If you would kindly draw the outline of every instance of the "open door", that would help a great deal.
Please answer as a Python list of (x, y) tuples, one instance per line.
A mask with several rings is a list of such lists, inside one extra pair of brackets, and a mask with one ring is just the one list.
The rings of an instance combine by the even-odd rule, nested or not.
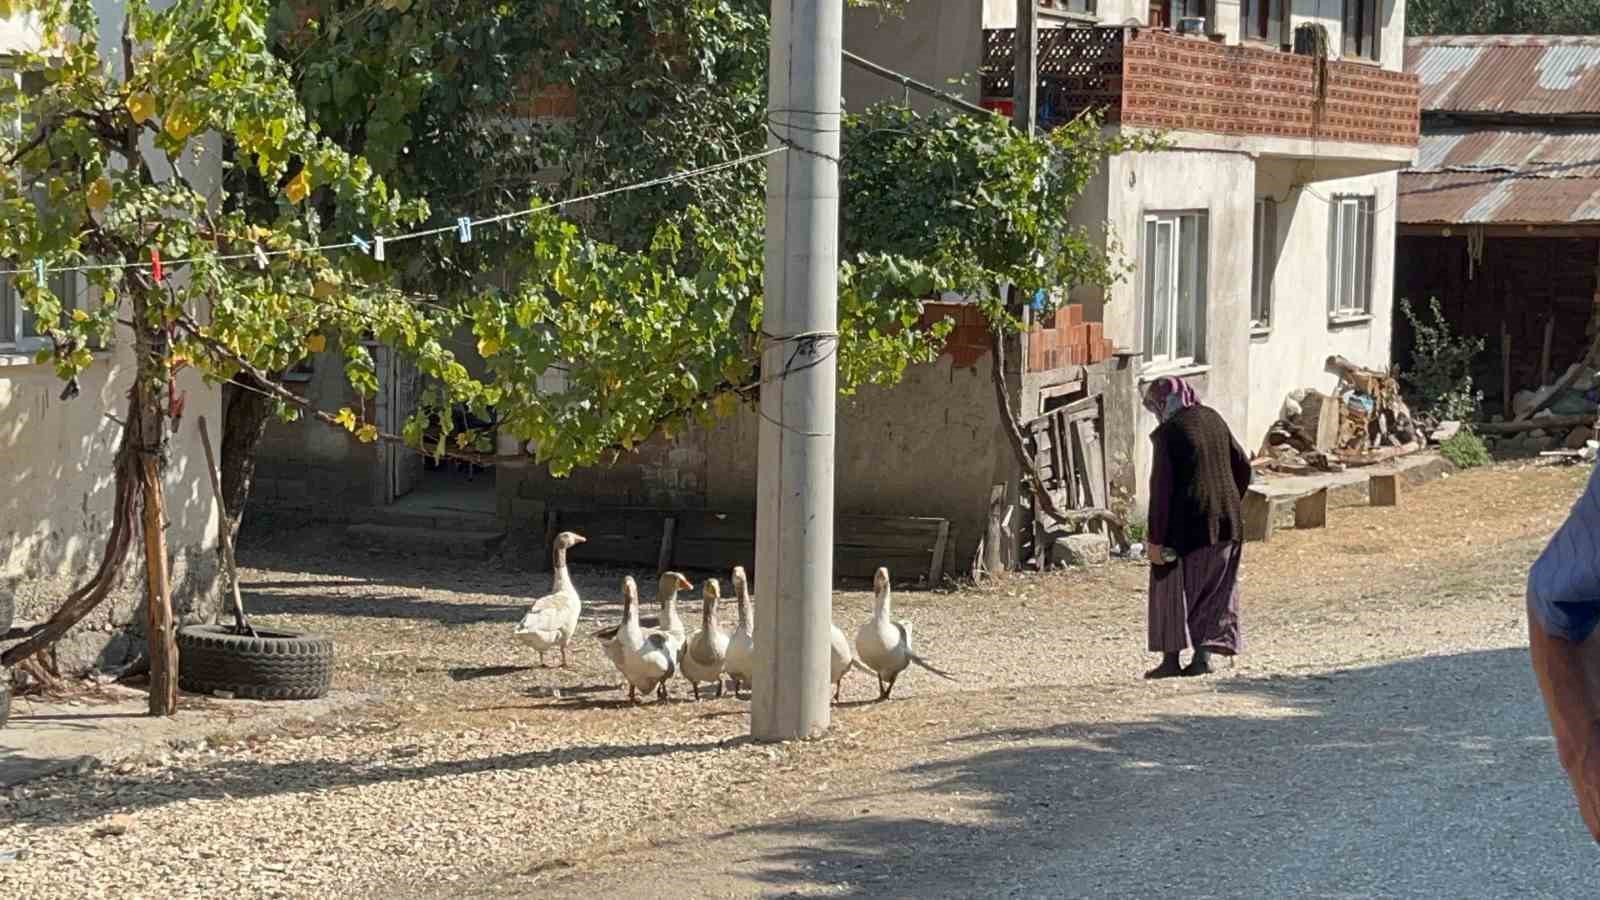
[[(376, 406), (376, 425), (381, 431), (398, 434), (402, 432), (406, 420), (416, 410), (420, 391), (420, 375), (412, 363), (386, 346), (369, 343), (380, 383)], [(420, 453), (386, 441), (379, 441), (378, 449), (377, 505), (389, 505), (412, 491), (422, 477), (424, 461)]]

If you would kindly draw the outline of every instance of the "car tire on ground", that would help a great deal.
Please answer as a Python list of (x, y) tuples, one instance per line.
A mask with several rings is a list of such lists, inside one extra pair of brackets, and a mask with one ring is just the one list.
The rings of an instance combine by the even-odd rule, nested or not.
[(331, 687), (334, 653), (333, 639), (323, 635), (258, 629), (255, 636), (233, 633), (230, 627), (214, 625), (193, 625), (180, 628), (177, 637), (179, 657), (179, 686), (185, 691), (208, 694), (224, 690), (237, 698), (267, 700), (305, 700), (323, 697)]

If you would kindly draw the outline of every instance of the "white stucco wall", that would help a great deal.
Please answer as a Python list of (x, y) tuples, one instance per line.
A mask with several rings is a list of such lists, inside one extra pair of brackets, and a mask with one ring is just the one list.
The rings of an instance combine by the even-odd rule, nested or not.
[[(1293, 190), (1288, 166), (1261, 166), (1259, 194), (1280, 200), (1277, 213), (1281, 251), (1274, 284), (1271, 332), (1251, 340), (1249, 351), (1249, 407), (1245, 433), (1250, 451), (1257, 449), (1274, 421), (1287, 394), (1296, 388), (1312, 388), (1331, 393), (1338, 378), (1325, 371), (1325, 358), (1336, 353), (1366, 367), (1386, 368), (1390, 363), (1392, 327), (1397, 175), (1388, 174), (1315, 183)], [(1327, 201), (1337, 194), (1374, 195), (1374, 210), (1370, 321), (1334, 325), (1328, 317), (1328, 253), (1331, 210)]]
[[(67, 402), (59, 399), (63, 387), (50, 366), (34, 365), (30, 353), (0, 351), (0, 500), (0, 584), (15, 591), (20, 619), (45, 619), (99, 563), (112, 507), (112, 466), (122, 427), (107, 417), (124, 418), (135, 371), (132, 332), (119, 325), (111, 344), (80, 379), (81, 395)], [(184, 414), (171, 441), (171, 455), (164, 481), (169, 525), (166, 533), (174, 603), (180, 617), (210, 612), (217, 595), (218, 564), (216, 550), (219, 516), (199, 437), (198, 420), (205, 416), (215, 448), (221, 445), (220, 387), (206, 385), (192, 369), (178, 374), (176, 387), (187, 395)], [(113, 596), (56, 646), (57, 662), (66, 671), (119, 662), (131, 649), (122, 627), (138, 625), (143, 588), (141, 545), (137, 540), (122, 582)], [(204, 158), (189, 169), (213, 192), (220, 182), (219, 141), (211, 138)], [(103, 48), (116, 49), (120, 6), (100, 0)], [(5, 42), (37, 40), (28, 26), (0, 21), (0, 46), (15, 50), (29, 45)], [(162, 163), (157, 177), (168, 174)]]

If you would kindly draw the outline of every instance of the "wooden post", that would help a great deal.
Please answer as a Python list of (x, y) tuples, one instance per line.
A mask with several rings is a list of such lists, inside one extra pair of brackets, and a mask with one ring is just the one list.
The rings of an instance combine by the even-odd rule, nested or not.
[(1540, 361), (1540, 378), (1539, 383), (1541, 387), (1550, 384), (1552, 346), (1555, 323), (1555, 318), (1553, 314), (1546, 319), (1543, 338)]
[(141, 474), (143, 482), (143, 525), (146, 560), (146, 598), (147, 604), (146, 631), (150, 660), (149, 713), (158, 716), (170, 716), (176, 712), (177, 668), (177, 655), (170, 598), (164, 534), (164, 504), (158, 461), (154, 456), (146, 454), (141, 457)]
[(1401, 486), (1401, 475), (1392, 474), (1375, 474), (1371, 476), (1369, 484), (1369, 501), (1371, 506), (1378, 507), (1393, 507), (1398, 505)]
[(950, 525), (948, 520), (943, 520), (940, 524), (932, 554), (928, 576), (928, 586), (930, 590), (937, 588), (941, 584), (944, 567), (944, 560), (949, 534)]
[(663, 525), (662, 538), (658, 554), (658, 576), (671, 568), (675, 538), (676, 518), (669, 516), (664, 519)]
[(1300, 529), (1326, 528), (1328, 512), (1328, 489), (1322, 488), (1297, 500), (1295, 507), (1295, 528)]
[(1503, 384), (1503, 415), (1508, 420), (1514, 418), (1511, 366), (1511, 341), (1505, 321), (1501, 321), (1501, 353)]
[(1264, 542), (1270, 540), (1275, 527), (1272, 502), (1266, 495), (1255, 491), (1247, 491), (1243, 502), (1244, 540), (1248, 542), (1259, 541)]
[(219, 509), (219, 545), (230, 586), (236, 628), (243, 631), (249, 628), (243, 606), (232, 539), (230, 532), (218, 467), (209, 435), (205, 417), (198, 418), (198, 425), (212, 485)]

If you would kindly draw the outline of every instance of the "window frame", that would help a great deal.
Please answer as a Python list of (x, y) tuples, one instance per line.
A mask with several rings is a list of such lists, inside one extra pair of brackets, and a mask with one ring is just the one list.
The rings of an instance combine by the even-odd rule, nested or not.
[[(0, 273), (0, 330), (0, 353), (29, 354), (54, 347), (54, 340), (37, 332), (37, 322), (33, 322), (32, 333), (28, 333), (28, 320), (31, 316), (24, 303), (22, 290), (18, 287), (14, 275)], [(52, 292), (61, 300), (64, 314), (76, 309), (91, 309), (88, 284), (81, 271), (61, 271), (48, 274), (48, 281)], [(92, 349), (105, 349), (96, 341)]]
[[(1330, 322), (1335, 323), (1364, 321), (1371, 317), (1375, 252), (1374, 237), (1376, 198), (1374, 194), (1337, 194), (1330, 199), (1328, 259), (1328, 295), (1327, 309)], [(1353, 252), (1346, 254), (1347, 244), (1352, 240), (1356, 243)], [(1351, 215), (1358, 217), (1353, 225), (1348, 222)]]
[(1253, 332), (1267, 332), (1272, 328), (1275, 277), (1279, 261), (1277, 202), (1269, 197), (1256, 198), (1254, 206), (1251, 275), (1251, 326)]
[(1379, 0), (1343, 0), (1341, 10), (1342, 56), (1349, 59), (1379, 62), (1381, 53), (1382, 33), (1380, 18)]
[[(1179, 368), (1204, 364), (1204, 329), (1208, 292), (1210, 243), (1209, 211), (1204, 209), (1149, 210), (1142, 216), (1139, 292), (1143, 347), (1147, 367)], [(1157, 282), (1158, 268), (1155, 264), (1159, 233), (1164, 226), (1171, 229), (1167, 253), (1168, 274), (1164, 309), (1157, 308), (1159, 302)], [(1165, 318), (1165, 338), (1161, 347), (1156, 346), (1158, 312)], [(1190, 347), (1183, 347), (1185, 323)], [(1193, 259), (1186, 259), (1186, 251), (1193, 248)], [(1193, 233), (1192, 241), (1186, 242), (1185, 235)], [(1185, 289), (1190, 296), (1185, 308)], [(1186, 261), (1192, 267), (1185, 271)]]
[(1285, 0), (1241, 0), (1240, 10), (1241, 34), (1243, 40), (1270, 44), (1275, 47), (1285, 45), (1285, 18), (1284, 14)]

